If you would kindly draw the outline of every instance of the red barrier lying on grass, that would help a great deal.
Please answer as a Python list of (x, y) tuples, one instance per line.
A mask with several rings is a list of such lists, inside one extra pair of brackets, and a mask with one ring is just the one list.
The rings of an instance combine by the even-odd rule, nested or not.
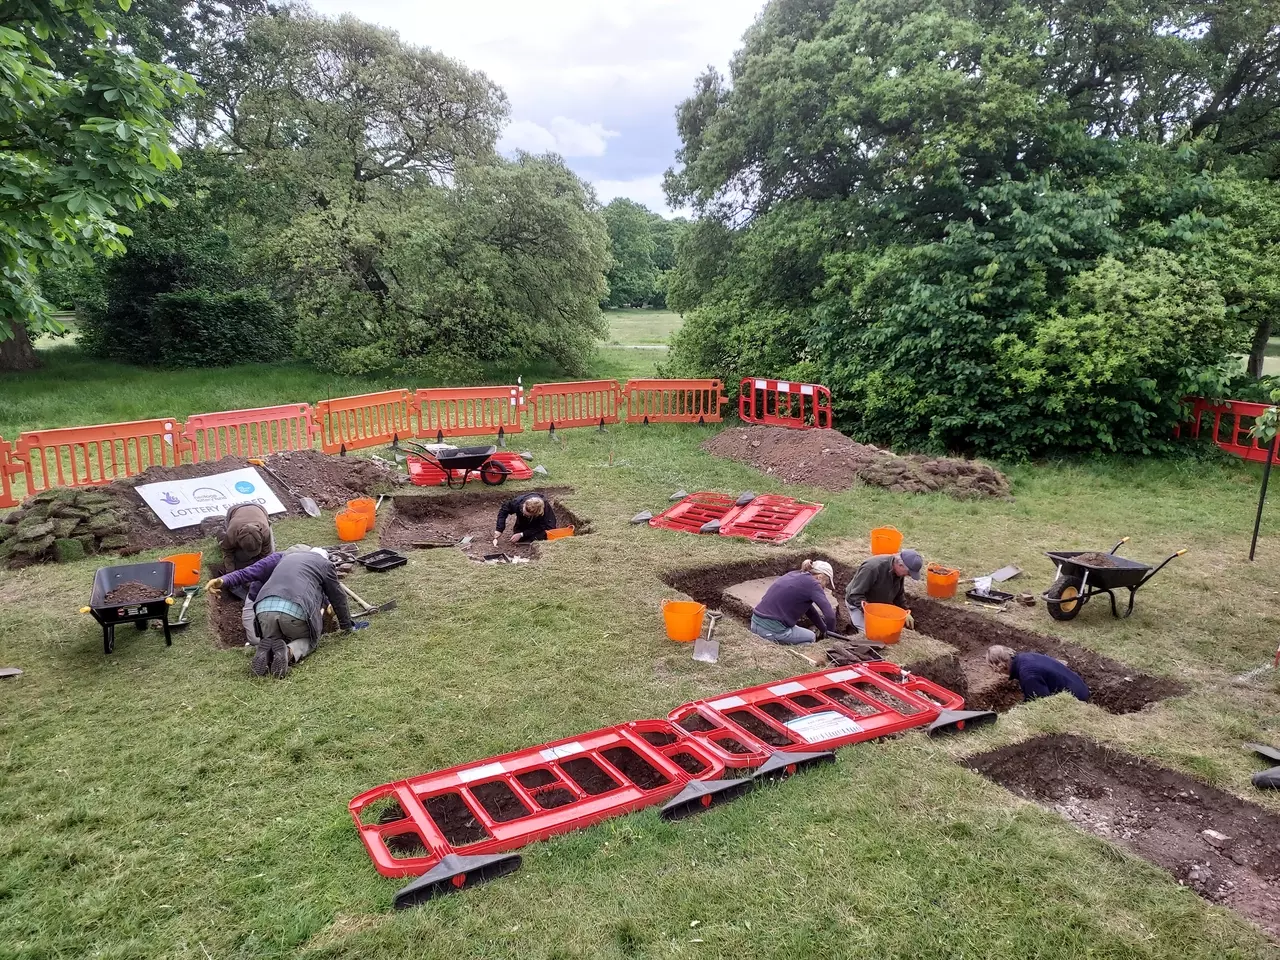
[(831, 393), (825, 386), (768, 379), (744, 378), (740, 384), (739, 417), (744, 423), (780, 426), (797, 429), (830, 428), (832, 424)]
[(690, 423), (723, 422), (723, 407), (729, 402), (720, 380), (700, 379), (632, 379), (622, 388), (627, 422), (660, 423)]
[(613, 379), (564, 383), (538, 384), (529, 391), (527, 403), (532, 408), (533, 430), (541, 430), (610, 424), (618, 424), (622, 393), (619, 383)]
[(415, 435), (412, 419), (413, 406), (410, 392), (406, 388), (370, 394), (322, 401), (315, 405), (315, 420), (320, 432), (321, 448), (325, 453), (344, 453), (349, 450), (389, 444), (401, 436), (408, 438)]
[(197, 414), (188, 419), (182, 432), (192, 453), (193, 462), (215, 461), (227, 456), (259, 457), (282, 450), (306, 450), (312, 447), (313, 439), (320, 431), (309, 404), (290, 404), (269, 407), (214, 413)]
[(518, 433), (523, 431), (520, 387), (515, 386), (418, 389), (413, 396), (418, 418), (417, 437), (441, 440), (447, 437), (513, 433)]
[(180, 423), (173, 419), (154, 419), (113, 424), (23, 432), (14, 445), (16, 459), (21, 462), (25, 476), (27, 497), (54, 487), (72, 487), (97, 485), (136, 475), (153, 466), (173, 466), (181, 463), (187, 449)]

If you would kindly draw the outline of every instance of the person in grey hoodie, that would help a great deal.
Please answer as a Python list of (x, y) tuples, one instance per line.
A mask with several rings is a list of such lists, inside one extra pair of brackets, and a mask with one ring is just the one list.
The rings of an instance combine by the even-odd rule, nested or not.
[(273, 553), (248, 567), (208, 582), (208, 589), (215, 594), (247, 583), (262, 582), (254, 605), (255, 623), (258, 640), (257, 649), (251, 663), (251, 671), (259, 677), (269, 673), (279, 679), (287, 676), (292, 666), (315, 650), (323, 630), (323, 616), (326, 605), (331, 606), (341, 630), (359, 630), (368, 626), (368, 621), (353, 621), (334, 566), (322, 548), (295, 553)]

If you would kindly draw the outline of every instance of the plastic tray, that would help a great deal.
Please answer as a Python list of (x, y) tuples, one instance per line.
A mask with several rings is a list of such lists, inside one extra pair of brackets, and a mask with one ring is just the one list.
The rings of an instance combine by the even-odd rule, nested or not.
[(381, 549), (356, 558), (357, 562), (361, 564), (368, 570), (376, 572), (385, 572), (407, 564), (407, 558), (393, 550)]

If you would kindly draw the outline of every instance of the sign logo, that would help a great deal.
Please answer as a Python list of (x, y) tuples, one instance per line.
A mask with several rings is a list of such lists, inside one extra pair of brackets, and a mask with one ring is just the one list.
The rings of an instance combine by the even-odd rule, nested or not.
[(256, 488), (254, 484), (248, 481), (242, 480), (235, 483), (235, 488), (238, 493), (247, 495), (253, 493)]
[(204, 502), (223, 501), (227, 499), (225, 495), (220, 491), (214, 488), (208, 487), (201, 487), (195, 489), (192, 494), (192, 498), (198, 502)]
[(170, 505), (176, 505), (181, 502), (180, 498), (169, 492), (165, 492), (162, 497), (163, 502)]

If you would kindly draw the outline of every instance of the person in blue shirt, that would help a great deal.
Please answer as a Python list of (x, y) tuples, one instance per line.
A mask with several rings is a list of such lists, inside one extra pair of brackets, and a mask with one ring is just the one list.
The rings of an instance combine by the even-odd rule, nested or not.
[(1066, 691), (1082, 702), (1088, 702), (1090, 695), (1089, 688), (1081, 677), (1060, 661), (1043, 654), (1031, 652), (1018, 653), (1006, 646), (996, 645), (988, 649), (987, 662), (995, 672), (1007, 675), (1018, 681), (1026, 701), (1050, 696)]

